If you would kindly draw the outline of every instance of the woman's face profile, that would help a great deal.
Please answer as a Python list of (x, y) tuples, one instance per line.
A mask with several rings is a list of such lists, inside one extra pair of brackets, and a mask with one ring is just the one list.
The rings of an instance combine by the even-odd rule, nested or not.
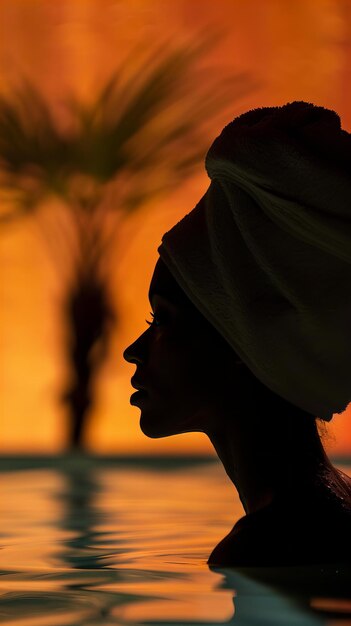
[(156, 264), (150, 285), (149, 298), (154, 316), (153, 323), (141, 334), (137, 340), (126, 348), (123, 354), (125, 360), (138, 365), (132, 380), (146, 390), (146, 394), (134, 402), (141, 408), (140, 427), (145, 435), (155, 438), (188, 432), (208, 432), (215, 427), (216, 408), (235, 401), (232, 390), (235, 367), (236, 354), (216, 330), (201, 314), (183, 292), (163, 262), (160, 258)]

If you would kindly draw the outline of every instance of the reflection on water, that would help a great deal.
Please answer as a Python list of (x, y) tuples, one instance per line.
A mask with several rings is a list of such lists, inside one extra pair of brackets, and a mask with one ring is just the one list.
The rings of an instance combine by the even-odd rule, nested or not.
[[(218, 460), (145, 460), (105, 461), (85, 456), (79, 458), (51, 459), (50, 463), (18, 460), (11, 463), (1, 462), (1, 503), (2, 517), (0, 558), (1, 576), (0, 624), (27, 626), (155, 624), (170, 625), (233, 624), (237, 626), (351, 625), (351, 569), (341, 565), (304, 568), (210, 568), (206, 562), (213, 547), (244, 513), (238, 497)], [(339, 465), (346, 473), (351, 474), (351, 466)]]

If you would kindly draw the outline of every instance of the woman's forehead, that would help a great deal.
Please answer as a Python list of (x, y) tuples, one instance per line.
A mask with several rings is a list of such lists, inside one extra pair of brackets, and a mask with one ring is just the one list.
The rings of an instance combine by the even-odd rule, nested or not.
[(190, 306), (194, 306), (179, 285), (164, 262), (159, 258), (155, 266), (154, 272), (150, 283), (149, 294), (148, 294), (150, 303), (152, 303), (152, 297), (157, 294), (168, 300), (174, 304), (186, 304)]

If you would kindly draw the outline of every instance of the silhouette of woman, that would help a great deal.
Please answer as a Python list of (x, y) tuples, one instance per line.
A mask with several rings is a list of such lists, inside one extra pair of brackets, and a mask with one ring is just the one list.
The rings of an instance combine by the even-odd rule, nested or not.
[(148, 437), (157, 438), (188, 432), (206, 432), (237, 491), (246, 513), (214, 549), (208, 560), (209, 565), (255, 566), (351, 563), (351, 478), (332, 465), (324, 449), (317, 425), (343, 411), (351, 399), (349, 352), (351, 343), (350, 220), (351, 178), (349, 174), (351, 135), (340, 128), (340, 117), (333, 111), (300, 101), (277, 107), (257, 108), (234, 119), (213, 143), (204, 160), (212, 183), (195, 208), (163, 236), (149, 291), (153, 319), (148, 329), (124, 351), (123, 357), (138, 368), (131, 382), (139, 391), (131, 397), (131, 403), (141, 407), (140, 428)]

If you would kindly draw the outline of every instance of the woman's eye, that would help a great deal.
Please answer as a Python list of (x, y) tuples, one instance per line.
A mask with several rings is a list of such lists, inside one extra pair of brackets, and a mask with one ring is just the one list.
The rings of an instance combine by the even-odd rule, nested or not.
[(157, 322), (156, 321), (157, 318), (155, 316), (151, 311), (150, 313), (151, 317), (153, 318), (152, 321), (145, 320), (147, 324), (149, 324), (151, 326), (158, 326)]

